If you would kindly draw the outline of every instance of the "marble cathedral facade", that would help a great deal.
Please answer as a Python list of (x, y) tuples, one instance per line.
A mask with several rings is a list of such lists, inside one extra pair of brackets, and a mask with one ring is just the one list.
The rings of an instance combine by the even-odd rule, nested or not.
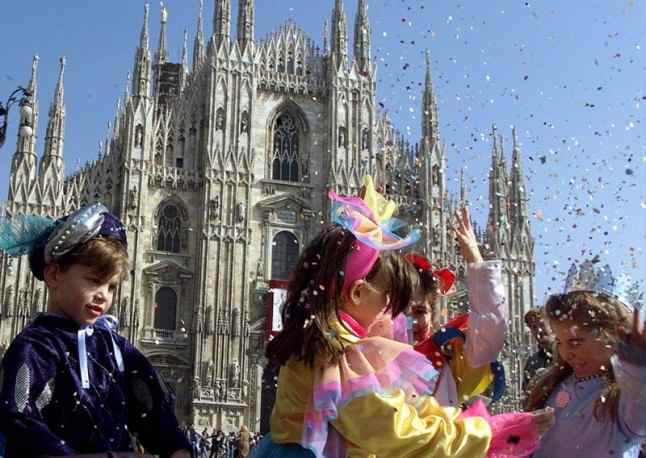
[[(460, 198), (450, 196), (446, 188), (446, 153), (438, 127), (437, 104), (428, 57), (426, 81), (422, 99), (422, 137), (412, 146), (376, 108), (376, 66), (371, 56), (371, 36), (367, 0), (360, 0), (354, 24), (353, 54), (349, 54), (349, 30), (342, 0), (336, 0), (320, 47), (290, 20), (261, 41), (254, 36), (254, 0), (238, 0), (237, 34), (231, 35), (231, 0), (216, 0), (212, 35), (205, 39), (201, 4), (190, 62), (186, 33), (180, 62), (170, 60), (166, 36), (168, 13), (162, 6), (160, 34), (155, 52), (151, 53), (148, 5), (124, 97), (118, 101), (115, 118), (96, 158), (67, 177), (64, 171), (64, 59), (48, 117), (44, 151), (39, 159), (36, 149), (36, 130), (39, 120), (36, 57), (30, 83), (33, 111), (20, 122), (17, 143), (12, 163), (5, 213), (31, 212), (57, 217), (96, 199), (111, 208), (127, 224), (132, 271), (119, 291), (111, 312), (120, 320), (120, 331), (147, 355), (177, 393), (177, 413), (186, 422), (232, 430), (244, 423), (257, 430), (260, 421), (263, 350), (267, 337), (266, 302), (270, 280), (285, 280), (301, 248), (317, 233), (326, 218), (328, 189), (347, 194), (357, 192), (363, 174), (372, 173), (382, 191), (400, 204), (402, 217), (419, 225), (425, 233), (417, 248), (441, 264), (452, 264), (460, 274), (457, 291), (444, 306), (449, 313), (465, 301), (464, 272), (446, 224), (466, 190), (463, 182)], [(490, 181), (490, 216), (480, 238), (503, 262), (511, 316), (507, 368), (510, 381), (508, 404), (513, 406), (519, 399), (520, 361), (513, 350), (529, 343), (522, 324), (522, 313), (532, 306), (534, 261), (520, 151), (514, 139), (511, 173), (507, 171), (502, 142), (495, 130)], [(45, 310), (47, 295), (43, 285), (30, 274), (26, 258), (12, 259), (3, 256), (0, 261), (0, 349), (4, 349), (35, 313)]]

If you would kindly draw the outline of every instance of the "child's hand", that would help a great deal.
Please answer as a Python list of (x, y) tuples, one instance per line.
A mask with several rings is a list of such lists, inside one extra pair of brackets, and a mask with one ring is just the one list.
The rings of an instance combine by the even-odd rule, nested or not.
[(533, 416), (533, 421), (537, 429), (540, 436), (542, 436), (554, 425), (555, 421), (555, 413), (553, 408), (547, 406), (547, 408), (531, 412)]
[(456, 235), (463, 256), (467, 263), (477, 263), (483, 261), (473, 229), (471, 223), (468, 207), (465, 206), (456, 212), (455, 217), (456, 224), (452, 228)]
[(629, 363), (641, 366), (646, 366), (646, 322), (641, 322), (639, 310), (635, 308), (633, 318), (633, 325), (631, 330), (621, 327), (619, 328), (618, 333), (620, 340), (617, 351), (619, 358)]

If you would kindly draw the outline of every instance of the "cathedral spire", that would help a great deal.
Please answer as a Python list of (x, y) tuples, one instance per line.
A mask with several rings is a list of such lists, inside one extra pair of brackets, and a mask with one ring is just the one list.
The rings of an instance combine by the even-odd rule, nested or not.
[(145, 97), (149, 96), (150, 64), (149, 39), (149, 6), (147, 2), (144, 7), (144, 21), (141, 32), (139, 45), (136, 53), (132, 84), (132, 92), (134, 97)]
[(37, 71), (39, 60), (39, 55), (34, 55), (32, 62), (32, 69), (30, 81), (28, 86), (28, 90), (32, 98), (36, 100), (37, 94)]
[(368, 16), (368, 7), (367, 0), (359, 0), (358, 7), (355, 19), (354, 40), (354, 58), (360, 70), (364, 72), (369, 71), (371, 62), (371, 28)]
[[(12, 182), (16, 180), (26, 179), (31, 182), (35, 179), (36, 173), (36, 162), (37, 158), (36, 149), (36, 136), (38, 120), (37, 77), (37, 70), (39, 61), (39, 57), (35, 55), (32, 61), (32, 65), (31, 78), (28, 86), (28, 90), (31, 95), (26, 99), (20, 110), (20, 125), (18, 126), (16, 150), (12, 158), (11, 169), (11, 176)], [(13, 196), (10, 188), (9, 200), (13, 200), (17, 196)]]
[(425, 58), (426, 62), (426, 66), (425, 85), (422, 100), (422, 136), (427, 139), (437, 141), (438, 137), (438, 126), (437, 105), (433, 87), (430, 52), (427, 49)]
[(326, 56), (329, 52), (329, 22), (327, 18), (324, 23), (323, 36), (323, 52)]
[(167, 46), (167, 30), (168, 12), (165, 5), (163, 1), (161, 1), (160, 22), (160, 32), (158, 48), (156, 55), (156, 64), (160, 65), (168, 61)]
[(130, 97), (130, 89), (132, 85), (132, 79), (131, 74), (129, 71), (127, 74), (125, 85), (124, 84), (123, 103), (124, 107), (126, 106)]
[(341, 66), (347, 66), (348, 48), (348, 37), (346, 16), (343, 5), (343, 0), (335, 0), (335, 6), (332, 15), (332, 48), (331, 52), (337, 68)]
[(188, 70), (188, 32), (186, 29), (184, 30), (183, 43), (181, 58), (181, 61), (183, 72), (187, 72)]
[(197, 23), (197, 30), (194, 42), (193, 55), (193, 60), (192, 64), (193, 72), (200, 66), (204, 59), (204, 41), (203, 18), (203, 1), (205, 0), (200, 0), (199, 5), (199, 11)]
[(237, 31), (238, 41), (241, 49), (243, 49), (254, 40), (254, 0), (239, 0), (239, 5)]
[(231, 4), (230, 0), (216, 0), (216, 4), (214, 13), (213, 26), (215, 41), (218, 47), (223, 43), (228, 43), (230, 40), (231, 8)]
[(522, 165), (520, 149), (517, 140), (515, 126), (512, 130), (513, 142), (512, 165), (511, 175), (510, 206), (510, 215), (511, 223), (514, 228), (522, 228), (528, 222), (527, 213), (527, 200), (523, 174), (522, 171)]
[(504, 163), (505, 162), (502, 149), (502, 143), (498, 144), (498, 136), (495, 124), (492, 127), (492, 137), (493, 141), (492, 152), (492, 161), (489, 179), (489, 203), (490, 208), (487, 225), (487, 238), (493, 249), (498, 255), (502, 255), (501, 251), (504, 240), (507, 238), (509, 227), (507, 200), (508, 193), (507, 176)]
[(64, 175), (63, 151), (64, 141), (65, 114), (64, 95), (64, 71), (66, 62), (65, 57), (61, 57), (59, 75), (54, 98), (49, 110), (49, 117), (45, 140), (45, 148), (42, 160), (41, 160), (39, 173), (41, 177), (51, 168), (56, 178), (62, 180)]

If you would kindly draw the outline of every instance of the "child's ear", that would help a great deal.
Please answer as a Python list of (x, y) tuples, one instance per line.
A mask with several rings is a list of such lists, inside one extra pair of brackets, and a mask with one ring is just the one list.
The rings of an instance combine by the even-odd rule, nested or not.
[(52, 288), (56, 288), (58, 286), (60, 274), (61, 272), (59, 264), (51, 263), (53, 264), (48, 264), (44, 267), (43, 274), (44, 281), (48, 287)]
[(362, 290), (364, 286), (364, 280), (357, 280), (351, 284), (348, 296), (351, 302), (356, 305), (360, 303)]

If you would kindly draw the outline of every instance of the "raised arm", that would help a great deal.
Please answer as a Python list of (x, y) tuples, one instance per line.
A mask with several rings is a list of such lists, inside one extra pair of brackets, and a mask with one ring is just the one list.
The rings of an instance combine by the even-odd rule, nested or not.
[(501, 261), (483, 261), (472, 226), (468, 208), (464, 207), (455, 214), (454, 230), (464, 258), (467, 263), (467, 282), (470, 307), (466, 344), (466, 357), (469, 364), (473, 367), (480, 367), (495, 360), (502, 349), (507, 329), (507, 302), (501, 275)]
[(626, 434), (635, 436), (642, 439), (646, 439), (646, 389), (643, 389), (646, 385), (646, 323), (640, 321), (639, 311), (635, 310), (632, 330), (619, 332), (622, 338), (619, 344), (617, 353), (611, 359), (615, 376), (620, 387), (619, 412), (619, 421)]

